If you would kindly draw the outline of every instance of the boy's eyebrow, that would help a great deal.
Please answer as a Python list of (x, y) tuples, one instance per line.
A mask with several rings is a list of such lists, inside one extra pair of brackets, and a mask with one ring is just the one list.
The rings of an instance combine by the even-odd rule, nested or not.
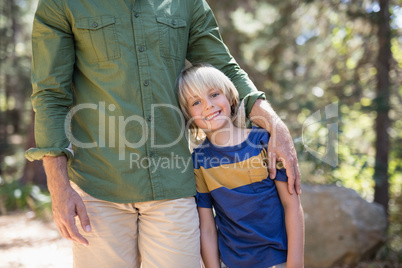
[(218, 88), (210, 88), (208, 91), (209, 93), (215, 91), (223, 92), (224, 91)]
[(193, 99), (194, 98), (198, 98), (200, 96), (196, 95), (188, 95), (190, 96), (188, 97)]
[(188, 97), (188, 100), (192, 101), (190, 100), (194, 100), (200, 97), (197, 95), (191, 95)]

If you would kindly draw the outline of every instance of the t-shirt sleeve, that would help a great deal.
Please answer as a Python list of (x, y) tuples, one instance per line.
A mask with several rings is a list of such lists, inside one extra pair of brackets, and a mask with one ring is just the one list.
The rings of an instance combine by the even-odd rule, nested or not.
[(199, 169), (195, 169), (194, 171), (196, 182), (196, 191), (197, 189), (196, 199), (197, 205), (200, 207), (208, 208), (212, 208), (212, 198), (205, 181)]
[(277, 171), (276, 175), (275, 180), (286, 182), (288, 181), (288, 178), (286, 174), (286, 169), (282, 168), (283, 169), (277, 169)]
[(196, 183), (196, 201), (198, 206), (201, 207), (208, 208), (212, 208), (212, 198), (210, 193), (201, 170), (201, 166), (199, 164), (197, 160), (197, 154), (199, 157), (199, 153), (196, 149), (192, 154), (193, 164), (194, 168), (194, 172)]

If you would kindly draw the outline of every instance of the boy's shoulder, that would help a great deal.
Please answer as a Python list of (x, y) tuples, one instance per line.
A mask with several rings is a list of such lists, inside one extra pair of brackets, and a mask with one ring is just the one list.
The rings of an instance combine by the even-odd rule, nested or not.
[(265, 129), (261, 127), (254, 125), (252, 125), (251, 128), (251, 132), (255, 133), (268, 134), (270, 133)]
[(198, 168), (199, 164), (198, 165), (198, 160), (206, 155), (208, 155), (208, 147), (209, 149), (208, 143), (209, 143), (207, 139), (206, 138), (203, 142), (193, 149), (192, 156), (193, 164), (195, 168)]
[(264, 143), (268, 143), (270, 137), (270, 133), (266, 130), (263, 128), (256, 126), (253, 125), (248, 138), (251, 143), (258, 143), (262, 142)]
[(207, 140), (209, 139), (204, 139), (199, 145), (194, 148), (192, 153), (193, 155), (197, 153), (200, 153), (208, 148), (209, 141)]

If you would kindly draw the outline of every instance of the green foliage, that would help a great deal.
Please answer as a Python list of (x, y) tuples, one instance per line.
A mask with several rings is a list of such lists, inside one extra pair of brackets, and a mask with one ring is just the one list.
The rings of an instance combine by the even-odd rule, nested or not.
[[(265, 91), (268, 99), (290, 129), (297, 149), (303, 182), (318, 183), (332, 183), (354, 189), (366, 200), (373, 201), (374, 196), (375, 138), (376, 99), (378, 42), (377, 37), (379, 12), (380, 8), (377, 1), (365, 0), (361, 1), (337, 0), (311, 1), (273, 1), (251, 0), (234, 3), (228, 0), (209, 1), (216, 13), (223, 37), (238, 62), (249, 74), (258, 88)], [(399, 117), (402, 113), (402, 85), (401, 81), (402, 53), (402, 9), (399, 1), (390, 0), (391, 22), (391, 49), (393, 59), (390, 72), (391, 86), (389, 116), (393, 125), (388, 131), (390, 138), (389, 166), (388, 170), (390, 187), (389, 202), (389, 241), (382, 251), (382, 257), (398, 261), (395, 255), (402, 254), (401, 216), (402, 176), (402, 121)], [(335, 168), (310, 153), (305, 146), (321, 155), (326, 155), (328, 148), (328, 123), (338, 123), (339, 132), (337, 137), (336, 152), (338, 156), (338, 164)], [(332, 121), (323, 119), (310, 125), (305, 125), (306, 121), (319, 110), (324, 115), (325, 106), (335, 102), (339, 103), (338, 118)]]
[(398, 261), (402, 263), (402, 235), (401, 237), (402, 231), (402, 196), (399, 192), (399, 195), (394, 196), (390, 205), (390, 220), (391, 224), (389, 230), (389, 247), (396, 252), (399, 252), (399, 257)]
[(19, 210), (24, 210), (28, 209), (34, 212), (36, 216), (40, 217), (49, 214), (51, 210), (51, 200), (49, 194), (40, 190), (39, 186), (28, 184), (24, 185), (20, 185), (18, 181), (6, 182), (0, 179), (0, 214), (5, 215), (8, 211)]
[[(336, 183), (355, 189), (367, 200), (373, 200), (373, 182), (375, 151), (374, 145), (375, 139), (374, 124), (376, 105), (376, 85), (378, 42), (376, 35), (376, 19), (379, 7), (376, 1), (339, 1), (335, 0), (298, 2), (290, 1), (247, 1), (235, 4), (223, 0), (218, 3), (210, 1), (221, 24), (222, 35), (235, 57), (249, 74), (259, 89), (265, 91), (270, 102), (291, 130), (298, 150), (300, 164), (305, 172), (302, 180), (319, 183)], [(393, 167), (401, 158), (402, 124), (396, 121), (401, 113), (401, 93), (400, 78), (398, 66), (402, 66), (400, 28), (401, 9), (396, 2), (391, 2), (391, 13), (400, 15), (393, 18), (392, 50), (395, 61), (392, 65), (390, 74), (392, 86), (390, 118), (394, 121), (391, 130), (390, 175), (401, 174), (401, 168)], [(327, 122), (323, 120), (314, 125), (304, 126), (306, 119), (329, 104), (339, 101), (338, 125), (339, 129), (337, 153), (339, 165), (335, 169), (305, 150), (306, 143), (318, 153), (322, 155), (326, 154), (328, 138)], [(401, 193), (393, 179), (390, 179), (392, 198), (396, 192)], [(221, 5), (227, 8), (220, 9)]]

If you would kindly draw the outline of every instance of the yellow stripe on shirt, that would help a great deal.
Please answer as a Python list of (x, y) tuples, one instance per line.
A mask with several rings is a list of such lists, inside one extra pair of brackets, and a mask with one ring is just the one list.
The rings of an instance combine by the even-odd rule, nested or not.
[(262, 181), (268, 177), (268, 168), (265, 149), (259, 155), (251, 157), (243, 161), (225, 165), (223, 161), (221, 166), (206, 169), (202, 166), (194, 171), (196, 179), (196, 185), (198, 193), (207, 193), (221, 187), (225, 187), (231, 189), (251, 184), (252, 183)]

